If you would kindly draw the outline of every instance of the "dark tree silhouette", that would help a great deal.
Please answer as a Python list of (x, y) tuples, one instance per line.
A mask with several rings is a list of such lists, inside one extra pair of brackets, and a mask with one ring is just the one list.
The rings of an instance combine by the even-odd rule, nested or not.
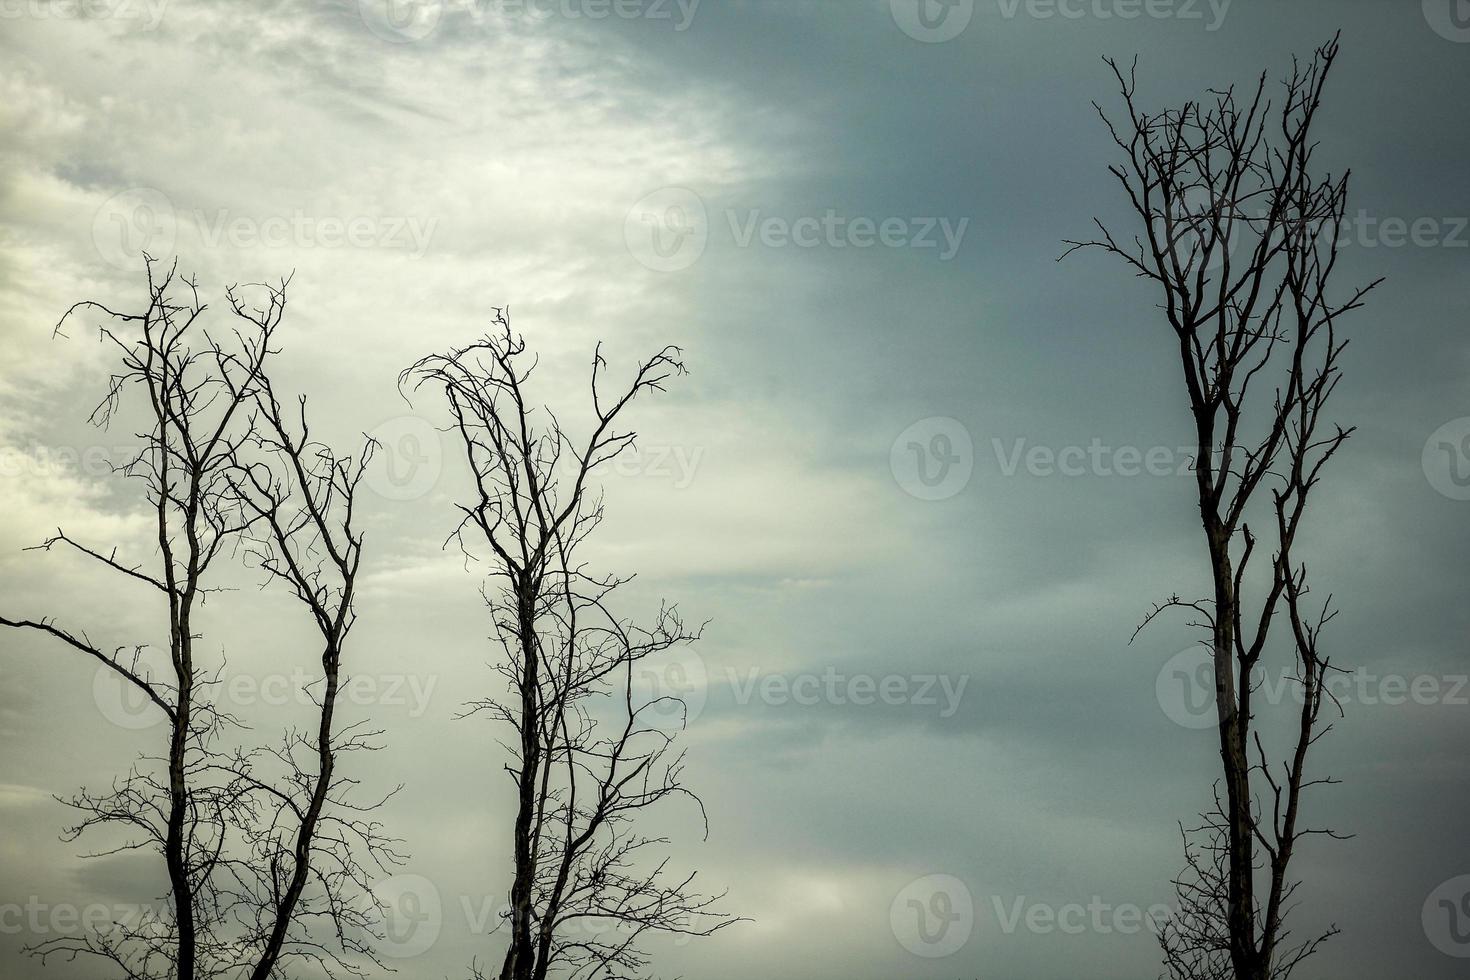
[[(1265, 74), (1243, 100), (1230, 88), (1155, 114), (1137, 107), (1135, 74), (1108, 60), (1120, 87), (1127, 118), (1117, 122), (1097, 108), (1125, 161), (1110, 167), (1138, 220), (1132, 237), (1117, 238), (1098, 220), (1098, 240), (1068, 243), (1070, 249), (1102, 247), (1158, 289), (1180, 362), (1196, 436), (1195, 477), (1213, 587), (1212, 597), (1192, 602), (1175, 596), (1153, 610), (1144, 625), (1165, 609), (1192, 609), (1213, 657), (1224, 793), (1186, 847), (1190, 865), (1179, 881), (1182, 917), (1163, 935), (1167, 964), (1173, 977), (1265, 980), (1287, 976), (1326, 936), (1292, 945), (1284, 924), (1295, 888), (1288, 865), (1304, 837), (1332, 833), (1302, 823), (1302, 792), (1330, 780), (1307, 777), (1309, 748), (1331, 728), (1322, 710), (1333, 702), (1324, 682), (1333, 666), (1318, 644), (1323, 627), (1335, 616), (1330, 599), (1309, 609), (1306, 568), (1293, 551), (1308, 501), (1326, 465), (1353, 432), (1328, 421), (1325, 406), (1340, 379), (1339, 317), (1358, 307), (1377, 282), (1332, 297), (1347, 199), (1348, 175), (1317, 174), (1312, 128), (1339, 45), (1335, 37), (1306, 64), (1294, 63), (1278, 108), (1267, 100)], [(1253, 695), (1265, 654), (1283, 615), (1301, 697), (1293, 742), (1283, 763), (1274, 762), (1256, 727)]]
[[(86, 632), (54, 621), (0, 618), (0, 625), (44, 633), (98, 661), (165, 714), (168, 730), (162, 756), (145, 756), (105, 793), (82, 791), (66, 802), (82, 815), (66, 838), (109, 827), (123, 839), (102, 852), (155, 851), (162, 857), (169, 884), (166, 909), (104, 931), (55, 938), (32, 948), (41, 958), (93, 956), (112, 961), (129, 980), (202, 980), (215, 977), (279, 978), (287, 962), (306, 960), (325, 970), (361, 974), (372, 953), (377, 908), (368, 890), (372, 871), (401, 858), (370, 813), (381, 801), (354, 802), (354, 781), (338, 771), (344, 754), (374, 747), (376, 732), (335, 724), (335, 710), (363, 540), (353, 521), (354, 497), (372, 446), (368, 443), (354, 460), (308, 437), (304, 397), (293, 420), (283, 413), (265, 368), (286, 304), (286, 283), (265, 287), (266, 305), (252, 308), (237, 288), (227, 291), (234, 324), (228, 346), (204, 332), (198, 286), (146, 259), (148, 303), (141, 313), (118, 312), (94, 301), (73, 305), (56, 328), (85, 313), (101, 314), (100, 336), (117, 347), (122, 365), (90, 420), (103, 427), (120, 418), (127, 398), (143, 402), (142, 450), (117, 471), (140, 484), (157, 534), (154, 560), (130, 562), (59, 532), (38, 547), (76, 551), (158, 598), (166, 617), (168, 666), (152, 671), (141, 658), (146, 645), (97, 645)], [(215, 587), (217, 561), (242, 549), (305, 603), (321, 635), (322, 691), (313, 693), (318, 722), (315, 732), (288, 732), (279, 746), (270, 749), (230, 744), (243, 723), (215, 699), (224, 665), (202, 662), (196, 614)]]
[(714, 909), (718, 898), (693, 891), (694, 875), (669, 875), (664, 858), (650, 856), (667, 839), (642, 836), (634, 825), (639, 813), (675, 795), (699, 802), (680, 782), (682, 755), (673, 746), (684, 720), (683, 703), (673, 694), (642, 695), (634, 673), (644, 659), (698, 638), (673, 607), (663, 606), (651, 624), (640, 628), (611, 611), (612, 594), (628, 579), (594, 574), (578, 559), (578, 550), (603, 520), (602, 500), (590, 487), (596, 469), (634, 446), (635, 432), (616, 429), (621, 412), (641, 393), (662, 390), (667, 379), (684, 371), (678, 348), (666, 348), (639, 366), (630, 384), (609, 394), (600, 347), (592, 359), (590, 436), (576, 440), (550, 410), (533, 407), (526, 386), (536, 364), (499, 310), (492, 333), (466, 347), (426, 357), (404, 372), (401, 384), (442, 391), (474, 482), (473, 498), (458, 506), (464, 516), (452, 537), (469, 557), (478, 544), (487, 550), (492, 586), (482, 590), (504, 657), (497, 666), (508, 692), (470, 703), (466, 714), (484, 713), (514, 731), (509, 770), (518, 798), (512, 836), (514, 874), (507, 913), (508, 945), (498, 976), (503, 980), (539, 980), (553, 974), (577, 978), (632, 976), (647, 965), (638, 942), (649, 931), (704, 937), (737, 920)]

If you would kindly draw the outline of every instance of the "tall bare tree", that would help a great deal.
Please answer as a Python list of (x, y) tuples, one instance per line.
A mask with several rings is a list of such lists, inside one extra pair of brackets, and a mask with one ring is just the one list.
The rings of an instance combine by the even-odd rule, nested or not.
[[(1266, 74), (1240, 99), (1232, 87), (1157, 113), (1138, 107), (1135, 71), (1108, 60), (1120, 88), (1126, 120), (1097, 109), (1125, 160), (1110, 167), (1137, 219), (1133, 235), (1116, 237), (1098, 220), (1100, 239), (1070, 243), (1068, 251), (1095, 246), (1118, 257), (1157, 289), (1180, 361), (1197, 443), (1194, 472), (1214, 594), (1196, 601), (1173, 596), (1149, 615), (1180, 607), (1194, 612), (1213, 660), (1223, 792), (1187, 848), (1189, 868), (1180, 880), (1182, 916), (1164, 936), (1167, 966), (1175, 977), (1284, 978), (1333, 931), (1302, 943), (1291, 943), (1284, 923), (1297, 885), (1288, 868), (1302, 839), (1332, 831), (1308, 827), (1301, 816), (1304, 790), (1333, 780), (1307, 776), (1308, 749), (1332, 727), (1323, 709), (1333, 705), (1324, 681), (1333, 667), (1318, 640), (1334, 614), (1331, 599), (1311, 605), (1305, 565), (1294, 552), (1309, 498), (1329, 461), (1354, 431), (1330, 422), (1324, 410), (1340, 379), (1340, 317), (1359, 306), (1376, 282), (1335, 295), (1330, 283), (1338, 265), (1349, 177), (1317, 172), (1313, 129), (1327, 78), (1339, 51), (1336, 37), (1285, 78), (1280, 105), (1270, 105)], [(1289, 647), (1300, 700), (1285, 761), (1273, 760), (1260, 735), (1254, 696), (1270, 640)]]
[[(250, 308), (235, 288), (227, 293), (235, 324), (228, 347), (204, 332), (198, 286), (147, 259), (148, 304), (140, 313), (119, 312), (97, 302), (78, 303), (57, 326), (85, 313), (101, 314), (100, 337), (116, 346), (122, 363), (90, 421), (104, 427), (121, 417), (125, 400), (137, 392), (143, 405), (142, 449), (118, 471), (139, 482), (153, 519), (157, 552), (151, 561), (128, 561), (59, 532), (38, 547), (73, 550), (162, 599), (169, 662), (155, 672), (142, 658), (146, 645), (100, 646), (83, 630), (53, 621), (0, 618), (0, 625), (46, 634), (96, 660), (164, 714), (168, 730), (162, 756), (145, 756), (105, 793), (80, 792), (67, 802), (82, 815), (67, 838), (109, 827), (122, 835), (102, 853), (153, 850), (162, 857), (169, 884), (168, 909), (104, 931), (59, 937), (33, 948), (43, 958), (102, 957), (138, 980), (201, 980), (214, 977), (280, 978), (284, 963), (301, 959), (356, 973), (371, 961), (376, 907), (368, 892), (371, 871), (399, 857), (370, 813), (376, 804), (353, 802), (353, 782), (336, 769), (343, 753), (373, 747), (374, 732), (334, 725), (344, 643), (353, 621), (354, 593), (363, 540), (353, 523), (353, 501), (371, 446), (354, 458), (338, 456), (307, 434), (304, 399), (293, 427), (278, 403), (265, 368), (285, 308), (287, 284), (267, 288), (264, 307)], [(307, 605), (323, 641), (316, 732), (289, 734), (272, 750), (229, 743), (242, 722), (215, 698), (224, 666), (200, 662), (198, 613), (217, 580), (216, 562), (242, 546)]]
[(602, 499), (590, 486), (597, 468), (633, 448), (636, 433), (617, 429), (621, 413), (640, 393), (662, 390), (669, 377), (685, 373), (678, 348), (668, 347), (639, 365), (630, 384), (609, 392), (600, 347), (592, 359), (590, 434), (579, 440), (564, 429), (555, 413), (532, 404), (526, 386), (536, 364), (500, 310), (491, 333), (469, 346), (424, 358), (404, 372), (402, 384), (442, 391), (473, 480), (473, 499), (458, 506), (464, 516), (452, 537), (468, 555), (488, 549), (491, 586), (482, 590), (504, 658), (497, 666), (508, 692), (470, 703), (467, 714), (485, 713), (514, 731), (508, 770), (516, 786), (516, 814), (512, 830), (513, 878), (507, 910), (508, 946), (498, 975), (503, 980), (542, 980), (550, 974), (578, 978), (632, 976), (647, 964), (638, 942), (649, 931), (704, 937), (736, 920), (714, 909), (718, 898), (693, 891), (694, 875), (670, 876), (664, 859), (648, 855), (667, 840), (643, 836), (634, 825), (639, 814), (671, 796), (699, 800), (681, 784), (682, 755), (673, 745), (686, 717), (676, 692), (643, 694), (635, 673), (647, 658), (697, 639), (700, 630), (687, 628), (674, 607), (662, 606), (652, 624), (640, 628), (612, 611), (613, 592), (629, 580), (590, 572), (577, 553), (604, 517)]

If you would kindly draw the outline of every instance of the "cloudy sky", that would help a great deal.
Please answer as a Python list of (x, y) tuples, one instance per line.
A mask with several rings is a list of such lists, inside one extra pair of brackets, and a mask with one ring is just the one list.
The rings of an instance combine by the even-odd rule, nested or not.
[[(149, 558), (146, 517), (104, 464), (127, 454), (131, 435), (84, 424), (111, 368), (92, 321), (51, 329), (75, 300), (138, 304), (142, 250), (177, 257), (219, 311), (226, 285), (294, 275), (277, 383), (308, 392), (324, 431), (341, 444), (370, 430), (390, 449), (369, 482), (369, 570), (350, 658), (363, 681), (353, 707), (390, 732), (364, 782), (405, 788), (384, 814), (413, 855), (397, 884), (437, 911), (389, 954), (404, 977), (457, 976), (503, 949), (485, 919), (507, 891), (511, 795), (493, 725), (453, 715), (491, 680), (477, 569), (440, 550), (464, 483), (432, 399), (401, 400), (396, 373), (417, 357), (476, 337), (500, 305), (544, 358), (539, 394), (566, 414), (586, 411), (585, 368), (598, 340), (621, 368), (670, 342), (685, 348), (690, 375), (636, 409), (643, 451), (606, 476), (609, 512), (597, 560), (638, 577), (630, 613), (669, 597), (710, 625), (703, 644), (664, 669), (691, 694), (688, 781), (705, 799), (711, 833), (676, 805), (660, 818), (675, 858), (752, 921), (697, 944), (654, 943), (656, 974), (695, 977), (1134, 979), (1158, 974), (1156, 941), (1136, 915), (1168, 901), (1180, 860), (1176, 825), (1207, 805), (1219, 759), (1189, 696), (1191, 631), (1168, 619), (1128, 642), (1153, 600), (1206, 589), (1175, 356), (1149, 290), (1097, 253), (1054, 261), (1095, 215), (1122, 220), (1109, 143), (1088, 103), (1114, 94), (1100, 56), (1140, 57), (1141, 97), (1157, 105), (1282, 69), (1342, 28), (1343, 50), (1319, 125), (1323, 159), (1354, 172), (1344, 279), (1389, 278), (1353, 322), (1337, 416), (1359, 427), (1317, 498), (1308, 539), (1314, 577), (1343, 607), (1330, 636), (1348, 715), (1321, 745), (1318, 767), (1343, 783), (1312, 798), (1313, 815), (1354, 838), (1302, 851), (1301, 932), (1335, 921), (1343, 931), (1305, 972), (1345, 980), (1462, 977), (1470, 942), (1438, 904), (1467, 894), (1470, 702), (1465, 556), (1470, 545), (1470, 346), (1467, 319), (1470, 22), (1452, 0), (1062, 0), (964, 0), (920, 9), (914, 0), (458, 0), (438, 4), (0, 0), (0, 593), (6, 615), (56, 615), (118, 645), (158, 640), (159, 608), (70, 557), (21, 551), (53, 530)], [(51, 795), (105, 782), (160, 734), (76, 655), (12, 633), (0, 642), (0, 975), (44, 975), (16, 952), (67, 909), (114, 908), (158, 894), (150, 861), (80, 858)], [(206, 648), (246, 681), (237, 707), (265, 732), (293, 718), (291, 671), (314, 655), (288, 600), (248, 587), (209, 602)], [(915, 909), (954, 912), (921, 934)], [(99, 977), (82, 963), (47, 975)]]

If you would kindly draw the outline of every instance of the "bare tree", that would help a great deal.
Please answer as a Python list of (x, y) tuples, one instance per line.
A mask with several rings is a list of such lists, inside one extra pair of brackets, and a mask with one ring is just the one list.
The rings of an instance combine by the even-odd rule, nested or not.
[[(167, 614), (168, 664), (155, 672), (141, 657), (147, 644), (113, 647), (95, 644), (84, 631), (45, 620), (0, 618), (0, 625), (42, 632), (95, 659), (163, 713), (168, 724), (164, 754), (144, 757), (105, 793), (82, 791), (66, 802), (82, 814), (66, 839), (108, 827), (121, 832), (123, 841), (100, 852), (155, 851), (162, 857), (169, 884), (168, 909), (101, 932), (55, 938), (33, 948), (43, 958), (102, 957), (137, 980), (200, 980), (218, 976), (280, 977), (283, 962), (301, 958), (356, 974), (370, 960), (376, 906), (367, 891), (371, 869), (399, 857), (366, 806), (351, 802), (352, 781), (336, 771), (342, 753), (370, 747), (374, 732), (334, 728), (334, 709), (363, 541), (353, 524), (353, 500), (370, 447), (353, 460), (308, 439), (303, 399), (294, 435), (265, 372), (274, 332), (285, 312), (285, 283), (267, 289), (267, 306), (249, 309), (234, 288), (228, 294), (236, 325), (228, 346), (213, 339), (199, 324), (205, 310), (195, 282), (177, 279), (176, 264), (164, 271), (147, 259), (148, 306), (140, 313), (119, 312), (94, 301), (75, 304), (57, 326), (84, 312), (101, 313), (100, 335), (118, 348), (122, 365), (90, 420), (103, 427), (120, 418), (125, 398), (140, 392), (145, 426), (138, 455), (117, 470), (140, 483), (157, 532), (154, 563), (128, 562), (59, 532), (38, 547), (66, 546), (161, 597)], [(214, 698), (225, 666), (200, 662), (197, 613), (215, 587), (216, 561), (242, 545), (271, 577), (285, 582), (308, 607), (322, 636), (323, 685), (315, 734), (290, 733), (271, 751), (228, 743), (243, 723)]]
[[(1179, 607), (1194, 611), (1213, 659), (1224, 794), (1187, 851), (1191, 867), (1182, 878), (1181, 902), (1196, 918), (1165, 933), (1167, 962), (1174, 977), (1284, 978), (1325, 936), (1291, 947), (1284, 924), (1295, 888), (1288, 866), (1303, 838), (1332, 831), (1307, 828), (1300, 814), (1304, 790), (1333, 780), (1307, 777), (1307, 752), (1331, 727), (1322, 710), (1333, 701), (1324, 683), (1332, 664), (1318, 645), (1322, 628), (1335, 616), (1330, 599), (1309, 609), (1306, 567), (1293, 553), (1307, 503), (1327, 464), (1353, 432), (1328, 421), (1324, 409), (1340, 378), (1339, 317), (1358, 307), (1377, 282), (1331, 297), (1347, 200), (1348, 176), (1317, 175), (1312, 127), (1339, 46), (1336, 37), (1288, 75), (1279, 108), (1269, 104), (1265, 74), (1242, 100), (1230, 88), (1158, 113), (1138, 108), (1135, 72), (1110, 61), (1128, 117), (1118, 123), (1097, 107), (1125, 161), (1111, 167), (1142, 229), (1121, 241), (1098, 220), (1100, 239), (1067, 245), (1104, 248), (1157, 288), (1179, 357), (1198, 444), (1194, 469), (1214, 595), (1193, 602), (1174, 595), (1148, 616)], [(1254, 695), (1273, 630), (1283, 612), (1300, 704), (1285, 762), (1273, 761), (1256, 727)]]
[[(1229, 922), (1230, 873), (1229, 824), (1217, 786), (1213, 808), (1202, 814), (1198, 825), (1180, 828), (1185, 854), (1185, 869), (1173, 882), (1177, 905), (1173, 916), (1161, 923), (1159, 939), (1168, 978), (1172, 980), (1233, 980), (1237, 975), (1232, 961)], [(1303, 942), (1293, 942), (1283, 914), (1275, 946), (1282, 952), (1270, 968), (1272, 978), (1289, 977), (1298, 965), (1339, 932), (1335, 925)], [(1299, 882), (1287, 881), (1284, 886), (1283, 908), (1289, 901)], [(1255, 865), (1260, 869), (1259, 855)]]
[[(533, 407), (526, 386), (536, 364), (499, 310), (491, 334), (466, 347), (426, 357), (405, 371), (400, 383), (442, 391), (474, 482), (474, 499), (458, 506), (464, 516), (452, 537), (469, 557), (476, 542), (488, 549), (491, 585), (481, 590), (495, 627), (508, 694), (472, 702), (466, 714), (485, 713), (514, 731), (509, 771), (516, 788), (516, 814), (512, 832), (514, 875), (506, 914), (510, 939), (499, 974), (500, 980), (540, 980), (554, 973), (575, 978), (632, 976), (647, 964), (637, 941), (650, 931), (704, 937), (736, 920), (714, 909), (718, 898), (693, 891), (694, 875), (670, 876), (664, 859), (647, 855), (667, 840), (642, 836), (633, 824), (640, 813), (672, 796), (699, 801), (681, 782), (682, 754), (672, 747), (684, 720), (683, 703), (673, 694), (641, 695), (635, 672), (644, 659), (697, 639), (700, 630), (687, 628), (674, 607), (662, 606), (652, 624), (641, 628), (612, 612), (613, 593), (629, 579), (593, 574), (578, 558), (579, 549), (603, 519), (602, 499), (589, 486), (595, 470), (633, 447), (636, 433), (616, 429), (620, 414), (641, 392), (663, 390), (666, 379), (685, 372), (678, 349), (670, 346), (639, 366), (630, 384), (608, 394), (600, 346), (591, 363), (591, 435), (576, 440), (550, 410)], [(678, 722), (661, 724), (673, 708)]]
[[(251, 781), (271, 804), (270, 819), (246, 825), (252, 876), (237, 876), (238, 891), (232, 896), (257, 955), (249, 980), (268, 980), (285, 959), (307, 958), (329, 967), (343, 962), (324, 940), (357, 957), (377, 964), (367, 941), (375, 936), (376, 905), (363, 900), (371, 885), (371, 869), (402, 860), (395, 843), (370, 815), (387, 797), (359, 803), (352, 792), (358, 782), (336, 771), (344, 753), (375, 750), (380, 732), (360, 721), (343, 727), (335, 725), (345, 641), (356, 620), (354, 601), (364, 536), (354, 525), (355, 496), (375, 446), (366, 440), (356, 457), (341, 456), (310, 434), (304, 395), (298, 396), (293, 419), (283, 409), (268, 375), (261, 371), (252, 392), (254, 414), (247, 430), (253, 457), (238, 456), (229, 479), (243, 508), (252, 518), (249, 548), (264, 571), (287, 586), (306, 607), (321, 637), (321, 692), (314, 697), (318, 724), (313, 732), (292, 732), (269, 754), (282, 777), (275, 782)], [(287, 285), (265, 286), (267, 307), (249, 308), (234, 288), (228, 292), (231, 309), (254, 333), (268, 340), (284, 315)], [(328, 935), (309, 929), (311, 922), (330, 923)]]

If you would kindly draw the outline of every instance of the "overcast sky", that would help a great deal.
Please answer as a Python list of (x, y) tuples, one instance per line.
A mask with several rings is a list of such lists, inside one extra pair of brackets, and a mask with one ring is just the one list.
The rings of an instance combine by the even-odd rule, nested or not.
[[(148, 559), (147, 517), (101, 465), (126, 453), (132, 437), (84, 424), (111, 368), (91, 320), (51, 335), (60, 312), (81, 298), (134, 307), (142, 297), (140, 249), (178, 257), (219, 311), (227, 284), (293, 275), (277, 383), (307, 393), (325, 432), (341, 444), (372, 430), (389, 448), (370, 481), (367, 582), (348, 659), (362, 679), (354, 708), (388, 728), (389, 750), (358, 763), (367, 785), (407, 784), (384, 815), (413, 856), (391, 889), (432, 911), (389, 952), (403, 977), (463, 976), (472, 958), (497, 962), (504, 945), (486, 924), (508, 889), (511, 788), (493, 725), (452, 716), (492, 679), (477, 569), (440, 549), (464, 483), (433, 399), (401, 400), (395, 376), (416, 357), (474, 339), (501, 305), (544, 360), (538, 394), (568, 416), (587, 411), (585, 369), (599, 339), (617, 369), (671, 342), (685, 348), (690, 375), (635, 408), (644, 451), (606, 477), (609, 515), (596, 555), (607, 569), (639, 573), (630, 613), (669, 597), (709, 626), (705, 641), (659, 675), (692, 699), (687, 782), (705, 798), (711, 833), (676, 803), (661, 817), (675, 860), (753, 921), (693, 945), (654, 944), (657, 976), (1045, 980), (1155, 977), (1157, 943), (1135, 914), (1165, 903), (1181, 858), (1176, 825), (1207, 805), (1218, 762), (1214, 736), (1191, 705), (1192, 632), (1167, 618), (1128, 643), (1152, 601), (1204, 592), (1209, 578), (1184, 456), (1190, 433), (1174, 352), (1150, 290), (1100, 253), (1054, 261), (1096, 214), (1123, 221), (1109, 142), (1089, 103), (1115, 95), (1100, 56), (1140, 57), (1141, 98), (1156, 106), (1284, 68), (1342, 27), (1343, 49), (1319, 124), (1324, 162), (1354, 170), (1344, 279), (1389, 278), (1352, 322), (1336, 417), (1359, 428), (1315, 499), (1307, 541), (1314, 580), (1343, 608), (1329, 635), (1348, 715), (1320, 746), (1317, 768), (1343, 782), (1311, 798), (1313, 821), (1356, 836), (1304, 847), (1299, 928), (1342, 927), (1306, 975), (1354, 980), (1463, 977), (1470, 942), (1438, 904), (1466, 896), (1470, 637), (1464, 570), (1470, 541), (1470, 367), (1467, 314), (1470, 28), (1447, 1), (965, 0), (920, 11), (914, 0), (571, 0), (432, 2), (389, 17), (376, 5), (101, 0), (85, 17), (70, 3), (0, 0), (0, 487), (0, 593), (6, 615), (56, 615), (118, 645), (159, 640), (157, 604), (63, 555), (21, 551), (54, 529)], [(106, 781), (160, 736), (68, 649), (9, 632), (0, 644), (0, 975), (91, 978), (95, 965), (39, 967), (16, 953), (59, 908), (118, 907), (159, 894), (155, 861), (81, 858), (56, 835), (70, 814), (49, 797)], [(307, 628), (284, 595), (247, 588), (210, 600), (204, 648), (243, 679), (238, 708), (267, 734), (293, 716), (290, 671), (313, 661)]]

